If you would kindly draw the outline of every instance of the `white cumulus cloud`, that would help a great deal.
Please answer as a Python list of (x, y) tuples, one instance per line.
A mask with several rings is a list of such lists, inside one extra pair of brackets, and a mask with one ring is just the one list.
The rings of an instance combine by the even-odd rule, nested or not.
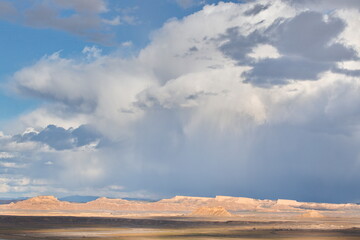
[[(20, 118), (16, 125), (40, 129), (38, 135), (52, 123), (50, 135), (61, 132), (56, 142), (47, 137), (39, 139), (33, 138), (19, 142), (9, 135), (7, 144), (34, 144), (34, 160), (20, 156), (21, 161), (28, 161), (32, 174), (20, 172), (30, 179), (49, 179), (49, 185), (64, 188), (71, 192), (80, 189), (103, 188), (107, 191), (137, 193), (148, 192), (163, 195), (181, 194), (204, 195), (222, 194), (274, 198), (296, 198), (300, 200), (319, 200), (350, 201), (356, 197), (353, 190), (359, 187), (359, 129), (360, 77), (349, 62), (358, 63), (359, 44), (351, 35), (360, 13), (341, 7), (330, 13), (293, 5), (286, 1), (253, 1), (245, 4), (227, 3), (206, 6), (200, 11), (179, 20), (171, 20), (153, 34), (150, 44), (136, 56), (126, 59), (116, 55), (100, 55), (98, 49), (89, 48), (85, 51), (91, 58), (78, 59), (64, 58), (58, 53), (44, 57), (33, 65), (23, 68), (13, 75), (12, 83), (18, 93), (47, 100), (48, 104)], [(73, 130), (85, 125), (99, 133), (99, 142), (89, 148), (80, 148), (72, 142), (64, 148), (69, 139), (85, 139), (72, 136)], [(346, 15), (343, 11), (351, 11), (352, 15)], [(335, 194), (341, 189), (343, 196)]]

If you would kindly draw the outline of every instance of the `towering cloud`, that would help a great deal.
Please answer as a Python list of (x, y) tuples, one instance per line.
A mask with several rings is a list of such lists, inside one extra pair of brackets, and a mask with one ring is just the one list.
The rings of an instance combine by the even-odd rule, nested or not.
[[(358, 195), (352, 190), (359, 187), (359, 116), (359, 65), (360, 43), (350, 35), (360, 16), (359, 11), (338, 5), (331, 12), (295, 5), (290, 1), (252, 1), (246, 4), (226, 3), (205, 6), (202, 10), (180, 20), (171, 20), (153, 34), (151, 41), (136, 57), (125, 59), (115, 54), (105, 55), (96, 54), (91, 59), (84, 55), (83, 60), (64, 58), (58, 53), (41, 58), (36, 64), (19, 70), (12, 78), (12, 85), (18, 93), (46, 100), (48, 104), (20, 118), (17, 125), (38, 129), (15, 136), (1, 136), (1, 152), (15, 155), (6, 162), (26, 162), (31, 173), (20, 168), (9, 170), (8, 178), (14, 175), (31, 179), (28, 184), (34, 179), (46, 179), (45, 191), (84, 192), (88, 194), (102, 188), (114, 196), (154, 194), (163, 195), (181, 194), (206, 196), (218, 194), (267, 198), (292, 198), (315, 201), (355, 201)], [(26, 157), (25, 146), (31, 148), (32, 158)], [(4, 181), (4, 191), (16, 191)], [(114, 191), (112, 185), (122, 186)]]

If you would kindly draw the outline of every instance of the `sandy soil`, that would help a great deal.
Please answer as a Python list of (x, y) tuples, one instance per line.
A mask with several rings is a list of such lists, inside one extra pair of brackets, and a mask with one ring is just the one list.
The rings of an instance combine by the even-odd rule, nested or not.
[(275, 200), (261, 200), (246, 198), (219, 196), (212, 198), (178, 196), (170, 199), (164, 199), (157, 202), (148, 202), (130, 201), (119, 199), (100, 198), (87, 203), (73, 203), (61, 201), (52, 196), (41, 196), (14, 203), (0, 205), (0, 240), (21, 239), (114, 239), (128, 240), (155, 239), (177, 239), (181, 240), (206, 239), (296, 239), (329, 240), (340, 239), (344, 240), (360, 239), (360, 205), (350, 204), (306, 203), (283, 199)]
[(221, 239), (300, 239), (326, 240), (343, 239), (347, 240), (354, 239), (360, 239), (360, 218), (335, 218), (305, 219), (290, 217), (287, 219), (276, 217), (272, 220), (253, 217), (250, 221), (243, 217), (218, 218), (192, 217), (169, 217), (123, 218), (88, 217), (73, 217), (39, 216), (35, 217), (27, 216), (0, 216), (0, 239), (10, 240), (11, 239), (69, 239), (120, 239), (124, 240), (131, 239)]

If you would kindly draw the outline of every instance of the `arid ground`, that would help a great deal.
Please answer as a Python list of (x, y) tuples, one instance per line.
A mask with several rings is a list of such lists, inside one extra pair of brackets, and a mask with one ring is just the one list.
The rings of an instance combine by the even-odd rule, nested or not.
[[(271, 221), (267, 220), (247, 221), (242, 218), (211, 218), (174, 217), (170, 218), (162, 217), (138, 218), (110, 218), (88, 217), (55, 217), (3, 216), (0, 219), (0, 239), (116, 239), (230, 239), (330, 239), (360, 239), (360, 229), (352, 227), (355, 223), (355, 219), (329, 219), (298, 221), (294, 220), (277, 220)], [(356, 219), (358, 224), (360, 219)]]
[(73, 203), (60, 201), (50, 196), (33, 198), (15, 203), (0, 206), (0, 240), (21, 239), (152, 239), (284, 239), (311, 239), (315, 240), (354, 239), (360, 239), (360, 213), (359, 206), (354, 204), (303, 203), (291, 200), (260, 200), (245, 198), (223, 197), (209, 198), (177, 197), (156, 202), (144, 202), (102, 198), (86, 203)]

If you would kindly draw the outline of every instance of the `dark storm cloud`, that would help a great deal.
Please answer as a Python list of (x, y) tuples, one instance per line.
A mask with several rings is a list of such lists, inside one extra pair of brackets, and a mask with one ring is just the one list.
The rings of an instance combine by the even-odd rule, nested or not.
[(354, 77), (360, 77), (360, 70), (355, 70), (343, 69), (338, 67), (334, 67), (332, 70), (333, 72), (343, 74)]
[(360, 8), (360, 1), (356, 0), (340, 0), (342, 1), (336, 0), (284, 0), (284, 1), (298, 6), (307, 7), (311, 7), (317, 9), (325, 9), (342, 8)]
[(356, 56), (356, 52), (352, 49), (350, 49), (339, 43), (330, 43), (345, 29), (345, 24), (341, 19), (330, 17), (328, 21), (324, 21), (324, 17), (321, 13), (313, 12), (305, 12), (298, 15), (292, 19), (281, 24), (277, 28), (274, 33), (275, 40), (271, 41), (278, 49), (281, 54), (298, 56), (321, 62), (332, 62), (352, 59)]
[[(310, 11), (306, 11), (290, 19), (284, 20), (279, 19), (271, 26), (263, 32), (255, 31), (246, 36), (242, 35), (238, 28), (231, 28), (227, 30), (225, 34), (219, 37), (219, 41), (227, 41), (218, 48), (227, 56), (237, 61), (238, 65), (248, 65), (254, 68), (243, 74), (244, 81), (255, 85), (271, 87), (271, 85), (286, 84), (289, 79), (302, 80), (316, 80), (321, 73), (332, 69), (337, 61), (351, 60), (357, 58), (356, 51), (339, 43), (331, 43), (345, 28), (345, 24), (340, 18), (330, 17), (326, 21), (321, 13)], [(275, 59), (264, 59), (256, 61), (247, 55), (259, 44), (269, 44), (273, 46), (278, 50), (282, 57)]]
[[(195, 132), (190, 139), (184, 132), (178, 116), (184, 114), (177, 111), (161, 109), (153, 109), (146, 115), (146, 120), (139, 124), (136, 129), (137, 139), (135, 143), (136, 157), (142, 159), (141, 168), (137, 173), (132, 173), (136, 176), (141, 175), (141, 179), (134, 177), (127, 187), (137, 190), (144, 188), (162, 194), (204, 196), (224, 195), (243, 196), (262, 198), (276, 198), (296, 199), (302, 201), (342, 202), (358, 198), (357, 193), (351, 190), (357, 188), (360, 179), (356, 169), (352, 169), (356, 164), (358, 152), (353, 136), (338, 128), (340, 122), (346, 123), (347, 116), (337, 119), (331, 118), (325, 122), (326, 117), (319, 111), (315, 121), (297, 125), (291, 124), (264, 125), (254, 129), (249, 129), (240, 139), (235, 132), (227, 132), (225, 136), (221, 136), (206, 124)], [(119, 177), (119, 182), (124, 181), (128, 176), (124, 174)], [(343, 190), (341, 196), (333, 194)]]
[(46, 144), (56, 150), (61, 150), (72, 149), (78, 147), (84, 146), (92, 143), (100, 139), (100, 135), (94, 131), (89, 127), (85, 125), (80, 126), (79, 128), (73, 129), (65, 129), (61, 127), (58, 127), (54, 125), (50, 125), (38, 133), (36, 132), (32, 132), (26, 133), (22, 135), (15, 135), (13, 138), (15, 141), (20, 142), (32, 141), (39, 142)]
[(45, 99), (49, 101), (55, 101), (63, 103), (58, 107), (64, 112), (75, 112), (92, 113), (96, 110), (97, 104), (96, 100), (84, 97), (79, 95), (74, 98), (70, 98), (66, 96), (63, 96), (55, 95), (51, 92), (47, 92), (46, 89), (43, 91), (36, 91), (30, 87), (29, 86), (19, 85), (15, 85), (15, 90), (29, 97), (32, 97), (40, 99)]
[(292, 79), (299, 80), (315, 80), (318, 78), (318, 74), (329, 69), (331, 66), (331, 64), (312, 61), (302, 58), (294, 58), (283, 57), (276, 59), (266, 59), (252, 65), (253, 69), (247, 72), (242, 75), (246, 80), (245, 81), (253, 84), (265, 87), (270, 87), (273, 85), (279, 85), (288, 83), (288, 81)]
[[(109, 185), (121, 185), (128, 191), (140, 192), (144, 190), (164, 196), (179, 195), (210, 196), (219, 195), (243, 196), (261, 198), (286, 198), (304, 201), (349, 202), (360, 198), (355, 190), (360, 188), (359, 163), (360, 82), (357, 76), (358, 70), (346, 70), (336, 66), (346, 66), (357, 69), (356, 62), (340, 64), (339, 61), (354, 59), (354, 54), (347, 40), (343, 39), (344, 45), (334, 41), (347, 26), (340, 20), (330, 15), (326, 18), (320, 13), (294, 9), (279, 1), (260, 1), (271, 4), (265, 11), (262, 6), (228, 3), (208, 6), (202, 11), (180, 20), (173, 20), (165, 24), (160, 33), (154, 35), (149, 46), (141, 50), (140, 58), (120, 59), (112, 55), (110, 61), (82, 62), (78, 64), (76, 59), (69, 61), (64, 66), (53, 63), (64, 63), (64, 57), (46, 58), (18, 75), (18, 84), (26, 93), (49, 102), (45, 110), (23, 118), (27, 126), (37, 127), (54, 120), (63, 126), (88, 122), (103, 135), (98, 134), (88, 126), (70, 129), (50, 125), (39, 132), (30, 132), (12, 137), (0, 134), (0, 152), (9, 153), (19, 157), (18, 165), (27, 163), (26, 169), (14, 168), (9, 170), (30, 178), (48, 180), (52, 186), (58, 186), (68, 191), (90, 189), (94, 192)], [(239, 76), (245, 69), (249, 69), (243, 76), (249, 85), (239, 81)], [(319, 81), (318, 75), (328, 70), (333, 71)], [(169, 81), (162, 81), (164, 75), (171, 76)], [(9, 166), (16, 160), (12, 158), (7, 160)], [(300, 83), (292, 80), (313, 80)], [(202, 63), (200, 56), (208, 59)], [(44, 78), (41, 69), (46, 69)], [(242, 14), (249, 9), (248, 16)], [(43, 148), (45, 144), (53, 149)], [(289, 85), (270, 88), (282, 84)], [(204, 23), (211, 27), (204, 28)]]
[(254, 7), (244, 12), (245, 15), (248, 16), (252, 15), (256, 15), (265, 10), (269, 8), (270, 6), (270, 4), (262, 5), (264, 4), (256, 4)]
[(221, 35), (216, 41), (225, 41), (225, 44), (220, 45), (219, 49), (227, 56), (238, 61), (239, 64), (245, 64), (249, 62), (250, 58), (246, 56), (248, 55), (257, 44), (264, 43), (266, 42), (266, 37), (257, 32), (256, 31), (247, 36), (242, 35), (237, 27), (227, 29), (225, 34)]

